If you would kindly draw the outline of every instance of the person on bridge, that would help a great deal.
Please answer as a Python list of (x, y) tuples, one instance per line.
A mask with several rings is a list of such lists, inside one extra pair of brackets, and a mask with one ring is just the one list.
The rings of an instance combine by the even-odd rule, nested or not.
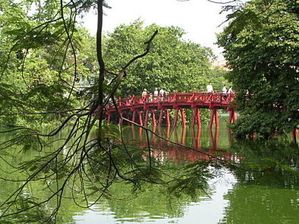
[(143, 100), (146, 100), (148, 94), (146, 89), (144, 89), (141, 95)]
[(225, 95), (226, 95), (228, 91), (226, 87), (227, 86), (223, 86), (222, 90), (222, 94)]
[(209, 83), (206, 88), (207, 88), (207, 92), (209, 93), (213, 93), (213, 85), (212, 87), (211, 83)]
[(159, 93), (158, 88), (155, 88), (155, 90), (153, 94), (153, 98), (155, 101), (158, 97)]
[(234, 94), (234, 90), (233, 92), (231, 85), (227, 92), (229, 94)]
[(222, 89), (222, 95), (224, 98), (225, 99), (226, 99), (228, 92), (227, 94), (227, 89), (225, 85), (224, 85)]
[(149, 95), (149, 100), (148, 98), (149, 102), (151, 102), (153, 101), (153, 94), (151, 92)]
[(158, 97), (159, 93), (158, 88), (155, 88), (154, 95), (153, 93), (154, 97)]
[(162, 88), (161, 88), (159, 92), (159, 96), (161, 100), (163, 100), (165, 92)]

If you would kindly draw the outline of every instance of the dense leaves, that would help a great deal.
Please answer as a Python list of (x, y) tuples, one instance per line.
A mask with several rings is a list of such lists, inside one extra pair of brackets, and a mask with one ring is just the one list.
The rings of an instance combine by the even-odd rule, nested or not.
[(224, 53), (230, 69), (229, 78), (238, 93), (238, 109), (241, 114), (236, 126), (236, 133), (238, 137), (245, 137), (246, 134), (257, 133), (262, 137), (267, 138), (271, 137), (275, 133), (288, 133), (299, 124), (299, 44), (298, 1), (288, 0), (275, 0), (271, 1), (259, 0), (254, 0), (245, 4), (244, 8), (239, 9), (230, 15), (230, 23), (219, 37), (218, 42), (225, 49)]
[(34, 126), (42, 122), (45, 123), (57, 118), (79, 105), (77, 94), (80, 90), (81, 82), (85, 80), (87, 76), (92, 76), (95, 72), (95, 50), (91, 50), (95, 41), (87, 33), (82, 27), (75, 28), (75, 22), (69, 9), (65, 8), (65, 16), (63, 19), (60, 14), (59, 5), (49, 2), (36, 5), (34, 1), (25, 1), (21, 2), (7, 1), (0, 2), (0, 31), (0, 63), (1, 87), (0, 96), (1, 100), (0, 111), (2, 122), (11, 125), (20, 125), (25, 123)]
[(129, 25), (122, 25), (116, 28), (105, 40), (105, 52), (104, 56), (108, 70), (116, 72), (124, 66), (126, 62), (134, 56), (141, 52), (144, 47), (144, 42), (153, 34), (155, 30), (158, 30), (158, 34), (152, 44), (150, 53), (146, 57), (132, 65), (128, 70), (128, 74), (121, 86), (119, 90), (124, 97), (130, 94), (140, 94), (145, 87), (148, 91), (153, 91), (155, 87), (170, 91), (194, 91), (205, 90), (206, 85), (209, 81), (213, 83), (221, 83), (223, 80), (223, 76), (215, 78), (213, 75), (211, 62), (212, 56), (211, 50), (189, 41), (182, 40), (184, 31), (177, 27), (163, 27), (153, 24), (145, 27), (141, 21), (136, 21)]

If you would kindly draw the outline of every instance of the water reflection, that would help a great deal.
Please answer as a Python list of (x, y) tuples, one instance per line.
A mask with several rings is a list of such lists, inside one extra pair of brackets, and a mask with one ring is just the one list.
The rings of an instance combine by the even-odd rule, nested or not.
[[(174, 176), (183, 175), (182, 168), (190, 163), (195, 163), (199, 161), (210, 161), (206, 165), (210, 173), (215, 175), (208, 180), (208, 189), (209, 197), (203, 192), (198, 193), (196, 197), (189, 197), (186, 193), (177, 198), (170, 195), (162, 185), (143, 185), (141, 190), (137, 193), (132, 193), (132, 187), (122, 182), (117, 182), (110, 188), (110, 193), (90, 210), (85, 210), (74, 205), (73, 201), (66, 198), (63, 203), (59, 223), (91, 224), (112, 223), (184, 223), (192, 224), (202, 223), (206, 224), (229, 223), (270, 223), (298, 223), (299, 217), (299, 178), (298, 174), (299, 150), (276, 142), (272, 144), (254, 143), (233, 143), (225, 126), (220, 123), (220, 127), (211, 129), (205, 126), (192, 128), (178, 126), (176, 129), (164, 128), (157, 126), (151, 127), (152, 131), (178, 144), (166, 141), (153, 134), (149, 133), (150, 143), (154, 159), (168, 169), (169, 173)], [(124, 127), (127, 142), (138, 149), (147, 147), (147, 136), (144, 130), (133, 126)], [(20, 184), (19, 183), (0, 180), (0, 194), (1, 200)], [(39, 189), (44, 189), (43, 183), (36, 183), (32, 189), (37, 196), (44, 197), (50, 192)], [(5, 163), (0, 163), (0, 177), (9, 178), (11, 168)], [(17, 153), (15, 157), (5, 157), (9, 162), (25, 160), (36, 155), (29, 153), (25, 156)], [(17, 178), (22, 179), (22, 173), (14, 173)], [(49, 203), (46, 209), (50, 210), (54, 206)], [(80, 204), (84, 199), (78, 197)], [(219, 160), (228, 162), (219, 164)], [(71, 196), (66, 192), (66, 197)]]
[(226, 169), (222, 169), (218, 176), (210, 180), (211, 192), (210, 197), (202, 196), (195, 203), (186, 198), (181, 198), (170, 202), (168, 197), (164, 194), (156, 187), (151, 186), (144, 191), (134, 197), (124, 197), (131, 192), (123, 185), (115, 187), (113, 191), (117, 198), (106, 203), (103, 203), (95, 208), (95, 212), (92, 213), (88, 212), (84, 214), (75, 216), (76, 224), (80, 224), (121, 223), (129, 224), (130, 223), (151, 223), (160, 224), (169, 223), (192, 224), (202, 223), (209, 224), (217, 224), (224, 216), (225, 207), (229, 204), (229, 201), (222, 196), (231, 191), (236, 181), (233, 175)]
[[(261, 223), (265, 224), (280, 223), (298, 223), (299, 215), (299, 181), (298, 174), (299, 152), (297, 147), (292, 149), (288, 146), (284, 146), (277, 143), (273, 145), (267, 145), (259, 143), (251, 144), (246, 144), (236, 143), (230, 147), (233, 142), (228, 133), (225, 140), (219, 129), (209, 130), (177, 128), (177, 130), (164, 129), (156, 130), (161, 134), (172, 140), (184, 145), (193, 147), (195, 149), (202, 150), (208, 154), (200, 153), (194, 150), (189, 150), (182, 146), (163, 141), (156, 136), (151, 136), (151, 145), (154, 150), (154, 157), (161, 161), (168, 161), (169, 159), (178, 163), (182, 161), (186, 161), (211, 160), (210, 154), (232, 162), (227, 164), (227, 168), (222, 167), (212, 168), (218, 174), (209, 181), (210, 191), (210, 198), (203, 196), (199, 198), (196, 202), (185, 201), (180, 203), (180, 212), (176, 214), (169, 211), (159, 215), (151, 216), (149, 211), (154, 207), (158, 208), (164, 199), (160, 194), (158, 203), (155, 199), (157, 192), (152, 190), (154, 194), (147, 199), (154, 203), (151, 203), (146, 208), (147, 200), (141, 202), (144, 206), (140, 213), (127, 216), (128, 217), (134, 216), (139, 218), (127, 220), (124, 214), (120, 217), (118, 213), (122, 209), (110, 210), (115, 218), (109, 222), (111, 223), (186, 223), (190, 224), (195, 223), (215, 224), (220, 223)], [(139, 146), (146, 147), (142, 144), (144, 137), (144, 133), (139, 129), (139, 139), (134, 138), (135, 144), (138, 139)], [(109, 207), (116, 209), (113, 205)], [(130, 203), (132, 202), (128, 202), (123, 207)], [(132, 205), (136, 206), (133, 202)]]
[[(96, 219), (99, 221), (93, 223), (160, 223), (197, 223), (201, 220), (205, 223), (216, 223), (223, 219), (225, 210), (230, 202), (222, 196), (232, 189), (236, 181), (233, 174), (227, 169), (223, 167), (219, 169), (207, 164), (209, 167), (209, 173), (218, 173), (208, 181), (209, 190), (209, 197), (203, 192), (195, 197), (191, 198), (186, 195), (181, 196), (178, 198), (171, 196), (160, 186), (153, 185), (143, 186), (142, 191), (132, 195), (131, 188), (123, 183), (114, 184), (111, 189), (112, 198), (98, 205), (97, 212), (80, 216), (76, 216), (76, 223), (92, 223), (90, 219)], [(185, 126), (172, 129), (152, 125), (151, 130), (159, 135), (163, 138), (139, 128), (132, 126), (124, 128), (125, 138), (128, 144), (134, 145), (138, 145), (138, 148), (148, 148), (147, 138), (149, 138), (152, 151), (152, 156), (158, 161), (164, 165), (169, 166), (169, 170), (172, 170), (172, 175), (179, 176), (183, 165), (199, 161), (216, 161), (217, 158), (224, 159), (235, 159), (231, 152), (224, 152), (224, 148), (228, 147), (227, 132), (220, 135), (219, 128), (202, 131), (202, 127), (185, 128)], [(105, 211), (109, 218), (102, 215), (101, 211)], [(220, 151), (219, 146), (225, 147)], [(165, 138), (171, 140), (166, 142)], [(198, 173), (195, 175), (199, 176), (202, 174)]]
[(271, 224), (290, 223), (298, 223), (299, 215), (299, 175), (298, 171), (299, 157), (298, 147), (294, 146), (290, 146), (281, 142), (276, 141), (271, 143), (255, 142), (244, 142), (234, 146), (230, 149), (238, 154), (241, 158), (239, 164), (231, 170), (235, 175), (238, 181), (233, 190), (225, 196), (230, 202), (226, 209), (226, 216), (220, 223), (267, 223)]
[[(147, 132), (142, 128), (134, 126), (130, 126), (130, 128), (125, 128), (125, 132), (127, 144), (136, 145), (141, 148), (146, 148), (150, 145), (152, 149), (152, 155), (157, 159), (161, 161), (165, 160), (165, 159), (179, 162), (180, 161), (187, 161), (192, 162), (202, 160), (210, 161), (215, 160), (231, 160), (234, 162), (238, 161), (237, 155), (231, 152), (226, 151), (230, 145), (228, 136), (229, 132), (224, 131), (221, 135), (219, 126), (215, 128), (207, 128), (203, 133), (201, 126), (197, 126), (189, 127), (183, 126), (176, 128), (153, 126), (151, 130), (153, 132)], [(149, 137), (149, 143), (147, 140)]]
[[(201, 126), (197, 127), (197, 126), (190, 127), (182, 126), (175, 128), (166, 127), (161, 128), (160, 126), (153, 126), (149, 133), (151, 143), (155, 144), (158, 142), (163, 142), (163, 141), (167, 143), (174, 142), (184, 145), (189, 146), (195, 149), (211, 149), (215, 150), (220, 148), (225, 149), (229, 148), (231, 144), (231, 132), (227, 130), (220, 132), (219, 126), (215, 128), (206, 128), (203, 133)], [(146, 139), (146, 131), (142, 128), (131, 125), (129, 131), (128, 128), (124, 128), (127, 140), (132, 140), (138, 143), (145, 143)], [(163, 138), (159, 138), (160, 135)], [(153, 134), (153, 132), (157, 134)]]

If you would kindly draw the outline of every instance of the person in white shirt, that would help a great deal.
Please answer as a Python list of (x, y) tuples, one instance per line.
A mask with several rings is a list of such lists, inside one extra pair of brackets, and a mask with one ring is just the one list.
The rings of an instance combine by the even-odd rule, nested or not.
[(142, 96), (143, 98), (147, 96), (147, 90), (145, 88), (142, 93)]
[(155, 88), (154, 94), (153, 95), (154, 97), (158, 97), (159, 91), (158, 93), (158, 88)]
[(146, 89), (144, 89), (141, 95), (142, 96), (142, 100), (144, 100), (145, 101), (147, 97), (148, 93)]
[(227, 94), (227, 90), (226, 86), (223, 86), (222, 91), (222, 92), (225, 96)]
[(212, 87), (211, 83), (209, 83), (206, 88), (207, 88), (207, 92), (209, 93), (213, 93), (213, 85)]
[(160, 99), (163, 100), (165, 91), (162, 89), (160, 89), (159, 94)]

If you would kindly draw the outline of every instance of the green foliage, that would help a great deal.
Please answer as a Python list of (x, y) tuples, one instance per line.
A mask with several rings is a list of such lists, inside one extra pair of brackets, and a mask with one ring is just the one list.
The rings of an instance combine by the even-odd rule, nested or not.
[(205, 90), (206, 85), (211, 75), (211, 65), (210, 60), (212, 56), (211, 50), (189, 41), (184, 41), (182, 38), (184, 31), (177, 27), (163, 27), (153, 24), (145, 27), (141, 21), (136, 21), (129, 25), (122, 25), (118, 27), (105, 38), (105, 51), (104, 58), (106, 62), (107, 69), (116, 73), (134, 56), (143, 51), (144, 47), (144, 42), (158, 29), (158, 34), (153, 41), (150, 52), (146, 57), (136, 62), (128, 69), (126, 78), (119, 88), (120, 95), (127, 96), (131, 94), (140, 95), (144, 87), (151, 92), (155, 87), (164, 89), (168, 91), (194, 91)]
[(218, 39), (219, 45), (225, 49), (224, 54), (231, 70), (228, 77), (237, 92), (237, 107), (241, 114), (240, 118), (236, 124), (235, 131), (237, 137), (244, 137), (248, 134), (255, 132), (260, 137), (267, 138), (271, 137), (273, 133), (288, 133), (299, 124), (299, 78), (298, 74), (299, 64), (299, 46), (298, 5), (295, 1), (275, 0), (271, 1), (259, 0), (254, 0), (249, 2), (242, 8), (229, 15), (230, 17), (230, 23), (220, 35)]
[[(36, 1), (25, 1), (18, 3), (11, 1), (2, 1), (0, 4), (1, 13), (0, 14), (0, 56), (0, 81), (1, 85), (0, 94), (1, 102), (0, 107), (1, 123), (12, 125), (29, 125), (33, 127), (59, 119), (80, 104), (77, 93), (81, 91), (81, 86), (88, 77), (94, 76), (96, 71), (95, 66), (96, 61), (95, 50), (91, 49), (95, 42), (84, 29), (79, 27), (75, 29), (71, 17), (66, 17), (64, 21), (59, 17), (59, 5), (53, 2), (40, 3), (37, 8)], [(71, 15), (69, 9), (65, 8), (65, 15)], [(67, 28), (69, 34), (65, 33)], [(80, 80), (79, 84), (74, 82)], [(65, 22), (68, 26), (66, 29)]]

